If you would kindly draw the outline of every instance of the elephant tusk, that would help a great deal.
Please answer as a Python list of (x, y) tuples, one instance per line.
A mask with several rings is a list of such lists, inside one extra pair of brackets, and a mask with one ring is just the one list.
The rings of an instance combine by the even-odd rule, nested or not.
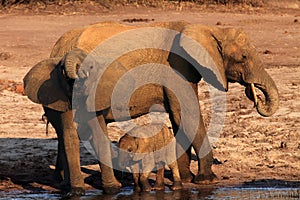
[(258, 103), (258, 100), (257, 95), (255, 89), (255, 87), (253, 83), (251, 83), (251, 89), (254, 99), (254, 107), (256, 107)]
[(87, 79), (89, 76), (89, 72), (87, 71), (81, 70), (83, 71), (79, 71), (78, 74), (80, 79)]
[(87, 79), (89, 76), (89, 72), (86, 72), (85, 74)]

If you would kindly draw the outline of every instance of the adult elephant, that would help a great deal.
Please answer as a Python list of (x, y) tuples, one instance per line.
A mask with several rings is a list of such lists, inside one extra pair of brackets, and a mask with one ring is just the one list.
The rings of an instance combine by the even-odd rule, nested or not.
[[(103, 22), (67, 32), (59, 39), (53, 48), (50, 60), (43, 62), (47, 66), (51, 65), (51, 69), (60, 68), (60, 77), (55, 81), (60, 85), (55, 87), (54, 93), (49, 89), (47, 93), (37, 93), (37, 87), (31, 77), (42, 76), (42, 72), (32, 73), (24, 78), (25, 86), (25, 92), (32, 101), (42, 104), (53, 113), (60, 122), (62, 135), (66, 158), (70, 171), (70, 184), (73, 191), (84, 186), (80, 172), (79, 151), (79, 140), (73, 123), (72, 106), (72, 92), (74, 81), (79, 80), (83, 82), (82, 92), (86, 95), (93, 90), (95, 95), (84, 96), (84, 103), (78, 110), (87, 110), (79, 116), (92, 131), (95, 149), (101, 160), (105, 159), (106, 164), (102, 164), (102, 182), (105, 189), (109, 192), (120, 186), (119, 182), (115, 179), (111, 165), (109, 141), (103, 136), (107, 135), (106, 123), (115, 120), (111, 103), (113, 90), (119, 79), (129, 71), (149, 63), (158, 63), (173, 69), (190, 85), (197, 96), (198, 92), (197, 84), (202, 78), (223, 92), (228, 90), (228, 82), (237, 82), (246, 87), (246, 93), (249, 99), (254, 102), (258, 113), (264, 116), (271, 116), (278, 108), (278, 93), (275, 83), (263, 68), (263, 64), (260, 60), (245, 33), (239, 29), (210, 27), (197, 24), (191, 24), (184, 22), (175, 22), (155, 23), (141, 27), (123, 25), (111, 22)], [(189, 110), (183, 103), (190, 101), (189, 96), (182, 101), (169, 87), (154, 84), (148, 84), (137, 89), (132, 95), (127, 108), (122, 107), (129, 112), (130, 117), (135, 117), (148, 113), (150, 108), (155, 104), (164, 105), (169, 115), (175, 133), (179, 133), (178, 148), (190, 151), (189, 140), (198, 155), (199, 167), (193, 182), (199, 183), (204, 180), (215, 178), (211, 168), (213, 157), (207, 138), (206, 132), (201, 114), (198, 112), (199, 116), (187, 120), (182, 117), (182, 111), (187, 109), (191, 114), (195, 114), (193, 110)], [(183, 154), (178, 161), (182, 179), (191, 179), (191, 173), (189, 167), (189, 154)], [(83, 56), (90, 52), (97, 61), (87, 67), (80, 68), (81, 62), (72, 62)], [(92, 84), (99, 81), (92, 71), (108, 63), (110, 70), (104, 73), (98, 85)], [(196, 129), (192, 130), (188, 125), (180, 126), (184, 120), (197, 124)], [(203, 146), (210, 150), (199, 159), (200, 151)], [(264, 98), (256, 96), (254, 86), (263, 92)], [(162, 72), (154, 67), (151, 76)], [(128, 115), (123, 118), (121, 111), (117, 120), (127, 119)], [(108, 62), (100, 63), (99, 57), (105, 60), (109, 57)], [(45, 83), (49, 77), (49, 71), (46, 70)], [(52, 63), (51, 59), (58, 59), (59, 63)], [(112, 55), (118, 57), (114, 60), (109, 60)], [(41, 100), (52, 98), (51, 102)], [(198, 102), (196, 111), (200, 109)], [(106, 47), (103, 51), (102, 43)], [(47, 98), (41, 98), (44, 94)], [(111, 43), (109, 38), (113, 38)], [(73, 54), (75, 59), (71, 59)]]

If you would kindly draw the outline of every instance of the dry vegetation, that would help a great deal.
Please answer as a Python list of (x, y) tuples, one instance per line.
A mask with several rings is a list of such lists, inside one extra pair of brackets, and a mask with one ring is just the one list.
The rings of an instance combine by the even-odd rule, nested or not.
[(200, 5), (205, 4), (219, 4), (223, 5), (236, 4), (241, 4), (248, 5), (256, 7), (258, 6), (262, 6), (267, 0), (166, 0), (168, 1), (162, 0), (1, 0), (0, 3), (0, 7), (5, 8), (13, 6), (24, 5), (28, 6), (39, 5), (41, 4), (45, 6), (54, 4), (59, 5), (65, 4), (68, 3), (74, 3), (89, 2), (96, 3), (102, 6), (107, 7), (113, 7), (113, 6), (118, 4), (125, 5), (130, 4), (147, 6), (154, 7), (158, 7), (163, 4), (168, 3), (175, 3), (188, 2), (198, 4)]

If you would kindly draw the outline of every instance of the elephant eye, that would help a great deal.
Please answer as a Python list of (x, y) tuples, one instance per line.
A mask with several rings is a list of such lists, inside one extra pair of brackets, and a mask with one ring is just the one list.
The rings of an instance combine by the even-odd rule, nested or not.
[(129, 154), (130, 153), (133, 151), (132, 147), (129, 147), (128, 150)]
[(90, 69), (93, 69), (93, 66), (91, 64)]
[(242, 57), (243, 60), (246, 60), (247, 58), (247, 56), (243, 54)]

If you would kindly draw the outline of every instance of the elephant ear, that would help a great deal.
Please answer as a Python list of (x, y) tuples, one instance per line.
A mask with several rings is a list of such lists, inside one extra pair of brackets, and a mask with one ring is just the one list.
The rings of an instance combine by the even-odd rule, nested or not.
[(64, 111), (70, 110), (70, 104), (68, 98), (65, 94), (60, 85), (61, 85), (60, 81), (59, 72), (56, 66), (60, 63), (60, 58), (51, 58), (42, 61), (35, 65), (31, 69), (25, 76), (23, 80), (24, 84), (24, 91), (25, 95), (27, 95), (30, 100), (34, 102), (53, 109), (59, 111), (66, 112)]
[(227, 89), (227, 82), (225, 74), (225, 69), (223, 64), (222, 53), (222, 46), (221, 41), (222, 40), (218, 39), (223, 37), (222, 29), (209, 27), (197, 24), (193, 24), (185, 26), (181, 33), (179, 44), (184, 50), (188, 54), (186, 59), (193, 65), (201, 75), (205, 81), (212, 85), (216, 88), (223, 91)]

